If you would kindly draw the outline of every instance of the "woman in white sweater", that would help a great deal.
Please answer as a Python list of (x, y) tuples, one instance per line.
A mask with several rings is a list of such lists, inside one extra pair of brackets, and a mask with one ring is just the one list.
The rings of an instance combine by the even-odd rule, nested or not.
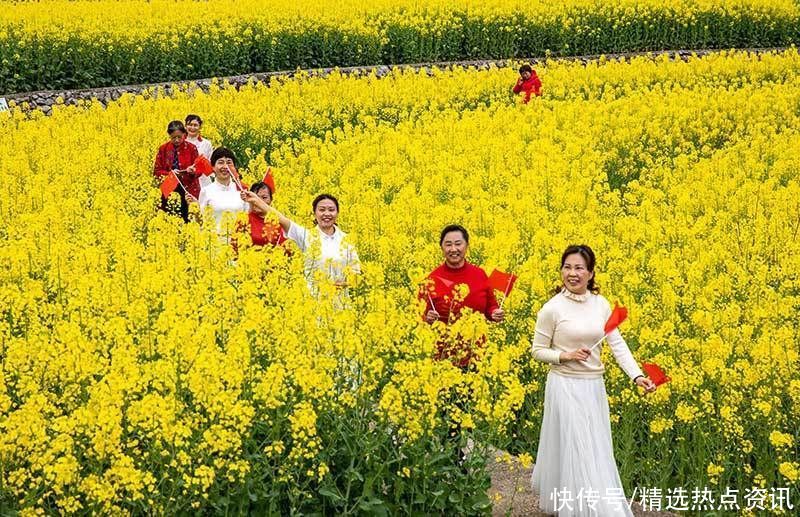
[[(540, 507), (544, 512), (566, 516), (631, 516), (614, 458), (608, 404), (603, 377), (604, 367), (600, 358), (600, 347), (589, 348), (604, 336), (604, 325), (611, 313), (610, 304), (599, 292), (594, 279), (595, 255), (587, 245), (575, 245), (567, 248), (561, 259), (562, 284), (553, 298), (546, 302), (538, 314), (532, 348), (535, 360), (551, 364), (545, 388), (544, 412), (537, 455), (532, 477), (533, 491), (539, 495)], [(655, 390), (655, 384), (643, 374), (619, 331), (615, 329), (606, 339), (617, 362), (630, 379), (648, 393)]]

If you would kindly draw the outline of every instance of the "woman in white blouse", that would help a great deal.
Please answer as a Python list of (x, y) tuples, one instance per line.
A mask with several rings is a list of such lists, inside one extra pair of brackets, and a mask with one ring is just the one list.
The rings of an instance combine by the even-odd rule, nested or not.
[(347, 234), (338, 227), (339, 203), (334, 196), (327, 194), (318, 195), (311, 204), (316, 225), (314, 229), (308, 229), (295, 223), (251, 192), (247, 191), (242, 193), (242, 198), (265, 212), (275, 214), (288, 239), (293, 240), (304, 253), (306, 257), (305, 273), (310, 285), (315, 283), (314, 274), (321, 274), (340, 287), (346, 287), (348, 276), (352, 274), (361, 274), (360, 263), (358, 255), (354, 247), (346, 241)]
[[(603, 337), (605, 324), (612, 311), (609, 302), (600, 294), (594, 278), (595, 255), (587, 245), (575, 245), (567, 248), (561, 258), (562, 284), (553, 298), (546, 302), (538, 314), (532, 348), (533, 356), (536, 360), (550, 364), (545, 390), (544, 412), (537, 455), (532, 477), (533, 491), (539, 495), (540, 508), (545, 512), (562, 516), (631, 516), (632, 512), (625, 498), (613, 452), (609, 410), (603, 377), (604, 367), (600, 358), (600, 347), (589, 348)], [(606, 339), (617, 362), (629, 378), (648, 393), (655, 390), (655, 384), (643, 374), (619, 331), (615, 329)]]
[(199, 200), (199, 206), (202, 216), (210, 212), (213, 217), (217, 231), (222, 236), (228, 236), (232, 234), (235, 228), (237, 213), (250, 212), (250, 204), (242, 199), (241, 192), (232, 176), (231, 168), (236, 166), (235, 154), (227, 148), (221, 147), (213, 152), (210, 160), (214, 169), (216, 180), (201, 189)]
[[(187, 136), (186, 140), (196, 146), (199, 154), (210, 160), (213, 151), (213, 147), (212, 143), (201, 135), (201, 130), (203, 123), (202, 119), (198, 115), (190, 114), (185, 119), (185, 127), (187, 131)], [(199, 178), (201, 188), (202, 188), (212, 183), (211, 176), (201, 175)]]

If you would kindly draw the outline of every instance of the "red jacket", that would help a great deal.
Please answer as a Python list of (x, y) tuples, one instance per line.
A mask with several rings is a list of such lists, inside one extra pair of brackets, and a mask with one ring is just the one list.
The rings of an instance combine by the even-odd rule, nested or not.
[[(466, 262), (460, 269), (450, 268), (447, 264), (443, 264), (430, 273), (429, 278), (438, 277), (455, 284), (466, 284), (469, 289), (469, 293), (463, 301), (454, 303), (452, 293), (443, 294), (437, 293), (429, 298), (426, 291), (420, 292), (420, 297), (426, 300), (426, 312), (431, 310), (431, 299), (433, 303), (433, 307), (439, 315), (439, 320), (447, 324), (458, 319), (461, 314), (461, 310), (466, 307), (483, 314), (489, 321), (493, 311), (499, 308), (494, 292), (488, 282), (488, 276), (482, 268)], [(469, 343), (465, 343), (459, 336), (445, 336), (438, 344), (436, 359), (449, 358), (456, 366), (465, 367), (471, 362), (474, 355)], [(482, 344), (483, 340), (479, 340), (478, 345)]]
[[(155, 160), (153, 173), (158, 180), (167, 175), (173, 168), (173, 160), (176, 149), (172, 142), (168, 141), (159, 147)], [(179, 168), (184, 169), (194, 164), (199, 154), (195, 145), (184, 140), (177, 148)], [(192, 196), (199, 198), (200, 191), (199, 174), (187, 172), (183, 172), (177, 175), (181, 182)]]
[(528, 80), (524, 81), (520, 77), (513, 88), (513, 93), (518, 94), (524, 91), (525, 95), (523, 102), (528, 103), (532, 94), (537, 96), (541, 96), (541, 88), (542, 84), (535, 71), (534, 70)]
[(253, 244), (257, 246), (276, 245), (281, 245), (287, 240), (282, 228), (278, 225), (273, 223), (267, 223), (263, 217), (251, 211), (248, 215), (249, 219), (250, 232)]

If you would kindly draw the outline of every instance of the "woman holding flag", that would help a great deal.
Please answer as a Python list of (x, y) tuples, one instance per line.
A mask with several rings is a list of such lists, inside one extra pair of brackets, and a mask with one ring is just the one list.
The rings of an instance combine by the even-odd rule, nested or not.
[[(466, 259), (469, 243), (469, 233), (462, 225), (448, 225), (440, 233), (440, 245), (445, 261), (428, 275), (428, 287), (419, 295), (426, 301), (425, 320), (429, 325), (438, 320), (448, 325), (458, 319), (463, 308), (468, 308), (485, 316), (487, 320), (498, 323), (504, 321), (505, 313), (498, 303), (488, 277), (483, 269), (470, 263)], [(457, 366), (464, 368), (471, 362), (472, 350), (455, 351), (448, 343), (441, 342), (436, 359), (451, 358)], [(463, 300), (457, 300), (453, 293), (455, 285), (466, 284), (468, 291)]]
[[(249, 228), (253, 246), (265, 246), (269, 245), (274, 246), (283, 244), (287, 239), (283, 229), (279, 224), (274, 224), (267, 221), (267, 211), (262, 210), (259, 206), (253, 205), (249, 214)], [(250, 191), (257, 196), (265, 203), (271, 206), (275, 187), (274, 179), (268, 171), (263, 180), (255, 183), (251, 186)]]
[[(203, 122), (200, 116), (195, 114), (190, 114), (186, 116), (184, 123), (188, 134), (186, 140), (196, 146), (199, 154), (209, 160), (213, 152), (213, 144), (207, 139), (202, 136), (201, 131)], [(208, 175), (199, 175), (199, 182), (202, 188), (212, 183), (212, 177)]]
[[(211, 156), (211, 162), (215, 176), (215, 181), (201, 190), (199, 201), (199, 207), (202, 215), (209, 209), (215, 221), (217, 232), (222, 236), (232, 234), (237, 213), (250, 211), (250, 204), (242, 200), (240, 192), (244, 191), (235, 168), (236, 164), (236, 158), (232, 151), (223, 147), (215, 149)], [(226, 215), (231, 218), (231, 226), (223, 225)]]
[[(200, 182), (194, 166), (199, 154), (197, 148), (191, 143), (186, 140), (187, 131), (182, 122), (177, 120), (169, 123), (167, 129), (169, 140), (159, 147), (154, 164), (154, 177), (162, 182), (172, 175), (177, 179), (177, 185), (174, 189), (180, 196), (180, 213), (185, 223), (188, 221), (188, 201), (196, 201), (200, 193)], [(162, 195), (161, 210), (167, 212), (167, 196)]]
[(315, 225), (315, 229), (309, 229), (295, 223), (251, 191), (244, 191), (241, 199), (252, 204), (254, 208), (266, 214), (270, 213), (276, 217), (287, 238), (294, 241), (306, 256), (305, 275), (313, 292), (316, 281), (315, 275), (321, 274), (339, 288), (347, 288), (350, 274), (361, 274), (361, 265), (355, 247), (346, 240), (347, 234), (338, 227), (339, 203), (335, 197), (329, 194), (319, 194), (312, 203)]
[[(617, 328), (626, 315), (625, 309), (617, 308), (613, 311), (595, 283), (595, 254), (587, 245), (572, 245), (565, 250), (561, 258), (562, 285), (538, 313), (532, 347), (533, 358), (551, 365), (545, 388), (544, 413), (537, 456), (532, 476), (533, 490), (539, 495), (540, 507), (544, 512), (566, 515), (631, 516), (631, 510), (624, 498), (622, 486), (614, 458), (608, 404), (603, 377), (604, 367), (601, 361), (599, 344), (606, 339), (616, 360), (633, 382), (648, 393), (655, 390), (655, 384), (643, 374)], [(590, 500), (589, 493), (597, 496)]]

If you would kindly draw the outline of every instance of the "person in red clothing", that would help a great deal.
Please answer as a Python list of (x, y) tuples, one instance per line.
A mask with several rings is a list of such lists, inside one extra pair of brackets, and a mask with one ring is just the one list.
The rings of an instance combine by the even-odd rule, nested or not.
[(532, 94), (536, 96), (541, 96), (541, 90), (542, 84), (535, 71), (530, 65), (527, 64), (520, 66), (519, 71), (520, 77), (513, 88), (513, 93), (516, 94), (524, 93), (525, 94), (523, 102), (527, 104), (530, 99)]
[[(440, 235), (440, 244), (444, 257), (444, 263), (431, 272), (427, 277), (435, 287), (419, 295), (426, 300), (425, 321), (430, 324), (439, 321), (449, 325), (460, 317), (463, 308), (469, 308), (484, 315), (488, 321), (503, 322), (505, 314), (497, 302), (493, 290), (489, 284), (487, 275), (483, 269), (470, 263), (466, 259), (470, 235), (462, 225), (449, 225), (443, 229)], [(462, 350), (465, 346), (458, 337), (448, 340), (442, 340), (438, 345), (437, 359), (450, 358), (457, 366), (465, 368), (470, 364), (473, 355), (471, 350)], [(458, 284), (466, 284), (469, 293), (461, 300), (452, 294)]]
[[(184, 221), (188, 223), (188, 202), (196, 202), (200, 193), (199, 175), (196, 173), (194, 164), (199, 154), (195, 145), (186, 141), (187, 131), (182, 122), (177, 120), (169, 123), (167, 129), (169, 140), (159, 147), (155, 160), (153, 172), (156, 179), (160, 181), (173, 170), (181, 182), (175, 190), (180, 195), (180, 214)], [(167, 199), (162, 196), (161, 210), (168, 212)]]
[[(273, 223), (265, 220), (266, 215), (258, 206), (253, 205), (248, 215), (249, 219), (249, 225), (253, 246), (281, 245), (287, 240), (282, 228), (277, 222)], [(272, 199), (274, 188), (274, 182), (271, 186), (267, 183), (258, 181), (250, 187), (250, 191), (254, 193), (268, 205), (272, 205)]]

